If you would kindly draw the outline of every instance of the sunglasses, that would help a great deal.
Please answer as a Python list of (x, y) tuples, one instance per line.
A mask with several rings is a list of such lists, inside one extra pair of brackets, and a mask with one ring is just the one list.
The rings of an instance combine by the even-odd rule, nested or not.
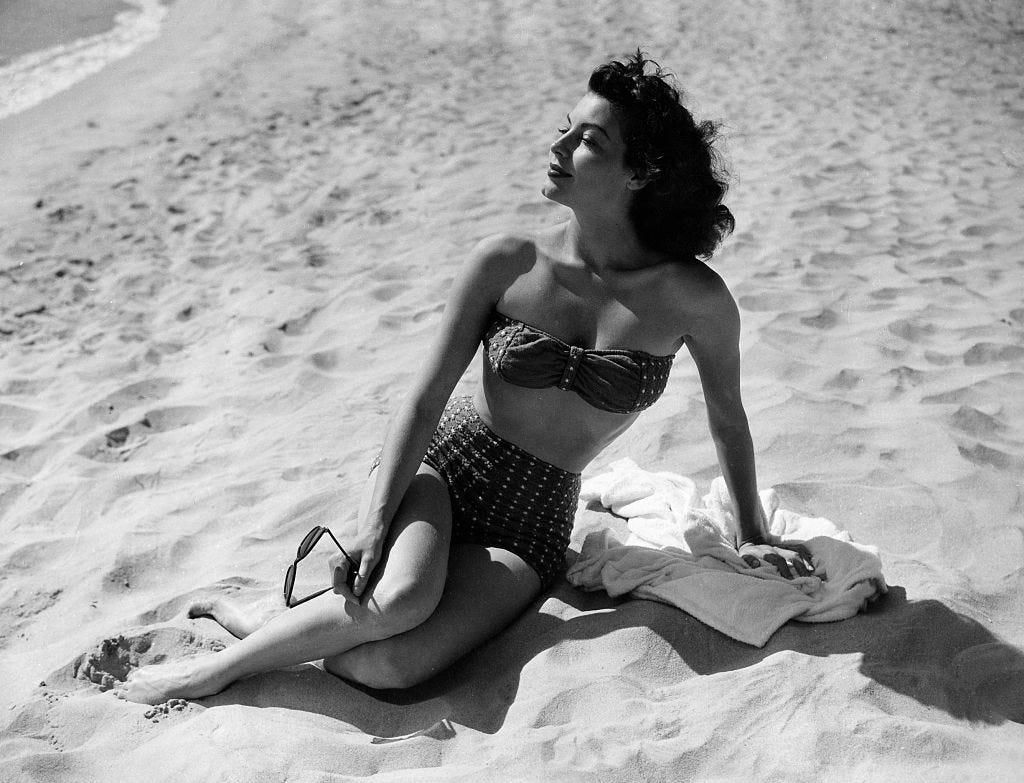
[(324, 534), (328, 535), (349, 562), (350, 566), (346, 579), (346, 583), (351, 590), (359, 566), (347, 552), (333, 534), (327, 527), (317, 526), (308, 532), (298, 547), (295, 560), (289, 567), (286, 573), (283, 590), (286, 607), (291, 608), (323, 594), (333, 589), (333, 586), (325, 588), (299, 599), (294, 599), (292, 594), (294, 587), (297, 566), (299, 562), (309, 555)]

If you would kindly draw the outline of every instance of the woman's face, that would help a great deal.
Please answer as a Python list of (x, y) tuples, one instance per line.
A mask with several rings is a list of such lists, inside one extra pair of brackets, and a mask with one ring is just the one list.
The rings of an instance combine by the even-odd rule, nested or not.
[(570, 112), (565, 123), (558, 128), (558, 136), (551, 145), (547, 180), (541, 191), (545, 197), (574, 209), (590, 207), (602, 211), (620, 208), (629, 202), (632, 192), (642, 187), (643, 181), (625, 166), (624, 159), (626, 149), (619, 122), (615, 116), (610, 103), (604, 98), (593, 93), (587, 93)]

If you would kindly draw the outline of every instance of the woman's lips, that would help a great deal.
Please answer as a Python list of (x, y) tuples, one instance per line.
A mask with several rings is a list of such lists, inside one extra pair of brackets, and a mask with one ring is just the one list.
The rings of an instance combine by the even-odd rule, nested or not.
[(549, 167), (547, 171), (547, 176), (554, 178), (570, 178), (572, 176), (555, 164), (549, 163)]

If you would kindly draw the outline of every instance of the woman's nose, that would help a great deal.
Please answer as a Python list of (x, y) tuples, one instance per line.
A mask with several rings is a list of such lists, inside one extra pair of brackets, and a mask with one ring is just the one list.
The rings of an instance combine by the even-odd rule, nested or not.
[(558, 135), (550, 145), (550, 151), (558, 157), (562, 158), (571, 156), (567, 142), (570, 134), (567, 132)]

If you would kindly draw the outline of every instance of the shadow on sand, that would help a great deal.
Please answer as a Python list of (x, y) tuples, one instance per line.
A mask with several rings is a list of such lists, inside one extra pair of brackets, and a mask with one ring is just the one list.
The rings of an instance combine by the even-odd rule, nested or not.
[[(859, 672), (885, 688), (962, 720), (998, 724), (1008, 720), (1024, 723), (1024, 652), (1001, 641), (977, 622), (934, 600), (909, 601), (903, 588), (893, 587), (866, 612), (843, 622), (818, 624), (787, 623), (760, 649), (731, 639), (670, 606), (645, 600), (612, 599), (602, 592), (587, 594), (562, 581), (540, 599), (510, 628), (433, 679), (404, 691), (378, 691), (343, 682), (310, 665), (241, 681), (219, 695), (201, 700), (208, 707), (231, 704), (311, 710), (347, 722), (370, 735), (385, 737), (417, 732), (444, 731), (445, 720), (489, 734), (499, 731), (519, 691), (523, 670), (536, 656), (565, 642), (595, 640), (625, 629), (648, 629), (673, 647), (679, 658), (660, 675), (660, 684), (750, 667), (783, 650), (816, 657), (855, 653), (861, 656)], [(551, 614), (549, 607), (557, 606), (568, 619)]]

